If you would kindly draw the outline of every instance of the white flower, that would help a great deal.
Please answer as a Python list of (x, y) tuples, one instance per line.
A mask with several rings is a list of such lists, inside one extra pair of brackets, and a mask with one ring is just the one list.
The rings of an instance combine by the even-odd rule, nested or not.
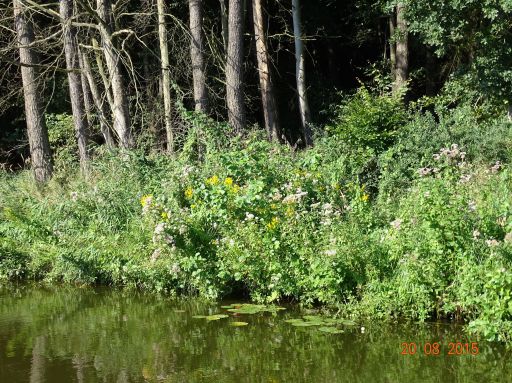
[(75, 202), (78, 200), (78, 192), (71, 192), (70, 195), (72, 201)]
[(494, 247), (499, 245), (499, 241), (496, 240), (496, 239), (490, 238), (492, 239), (489, 239), (485, 241), (488, 246), (490, 247)]
[(397, 230), (399, 230), (403, 221), (404, 220), (398, 219), (393, 220), (395, 221), (390, 222), (390, 225)]
[(468, 209), (473, 212), (476, 211), (477, 206), (475, 201), (469, 201), (468, 205)]
[(176, 263), (175, 263), (171, 266), (170, 271), (172, 274), (176, 274), (180, 273), (181, 269), (179, 265)]
[(162, 222), (158, 224), (157, 225), (154, 230), (154, 234), (158, 235), (162, 234), (165, 230), (166, 226), (165, 223)]
[(236, 245), (235, 244), (235, 241), (232, 239), (229, 240), (229, 245), (232, 246)]
[(246, 220), (248, 220), (249, 221), (254, 219), (256, 217), (251, 213), (246, 212)]
[(337, 251), (336, 253), (336, 249), (329, 249), (325, 251), (324, 254), (328, 256), (332, 256), (336, 255)]
[(481, 234), (476, 228), (473, 232), (473, 239), (475, 240), (479, 238)]

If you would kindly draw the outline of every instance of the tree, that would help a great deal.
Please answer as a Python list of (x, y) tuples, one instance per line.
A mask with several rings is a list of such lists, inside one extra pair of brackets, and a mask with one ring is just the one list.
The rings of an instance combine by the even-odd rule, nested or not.
[(229, 4), (228, 17), (229, 21), (228, 34), (228, 45), (226, 61), (226, 93), (229, 123), (238, 134), (245, 128), (245, 112), (243, 88), (243, 0), (229, 0)]
[(193, 73), (193, 83), (195, 107), (196, 111), (207, 113), (207, 108), (208, 98), (206, 86), (205, 64), (203, 43), (202, 20), (202, 0), (189, 0), (189, 19), (191, 38), (191, 57)]
[(269, 57), (266, 40), (266, 35), (264, 29), (264, 25), (261, 0), (252, 0), (254, 29), (256, 44), (256, 50), (258, 65), (258, 69), (265, 124), (265, 128), (270, 140), (278, 141), (280, 137), (280, 133), (277, 108), (269, 63)]
[(395, 53), (394, 84), (393, 88), (395, 93), (399, 92), (407, 85), (409, 66), (408, 32), (407, 27), (407, 23), (405, 17), (405, 7), (403, 3), (398, 3), (396, 6), (396, 21), (395, 36), (393, 36), (395, 40)]
[(112, 34), (111, 0), (97, 0), (98, 15), (100, 19), (99, 28), (102, 40), (102, 47), (106, 62), (109, 74), (110, 85), (112, 89), (113, 101), (113, 107), (114, 129), (117, 134), (119, 139), (119, 143), (122, 148), (130, 148), (134, 145), (131, 132), (129, 108), (127, 94), (124, 83), (123, 75), (121, 71), (120, 53), (114, 46)]
[(41, 93), (40, 79), (38, 71), (39, 59), (32, 47), (35, 39), (32, 25), (27, 14), (28, 10), (20, 0), (14, 0), (14, 20), (19, 48), (21, 71), (25, 104), (25, 112), (32, 167), (36, 182), (41, 183), (47, 182), (51, 177), (53, 171), (51, 154), (47, 129), (45, 123)]
[(84, 101), (84, 95), (81, 78), (81, 72), (77, 37), (75, 28), (71, 23), (74, 12), (74, 0), (60, 0), (60, 13), (63, 30), (64, 48), (66, 60), (66, 67), (68, 76), (69, 90), (76, 136), (79, 152), (80, 166), (83, 174), (87, 172), (87, 163), (89, 158), (87, 146), (89, 128)]
[(306, 145), (310, 147), (313, 143), (313, 138), (311, 126), (309, 106), (307, 97), (306, 76), (305, 69), (304, 46), (302, 39), (302, 31), (300, 5), (299, 0), (292, 0), (292, 8), (293, 24), (295, 48), (296, 74), (297, 93), (298, 95), (300, 116), (302, 125), (302, 130)]
[(162, 76), (162, 90), (164, 102), (164, 114), (167, 142), (167, 151), (171, 154), (174, 150), (174, 142), (172, 120), (171, 82), (170, 78), (169, 57), (167, 42), (167, 32), (165, 18), (165, 4), (164, 0), (157, 0), (158, 14), (158, 22), (159, 40), (161, 64)]

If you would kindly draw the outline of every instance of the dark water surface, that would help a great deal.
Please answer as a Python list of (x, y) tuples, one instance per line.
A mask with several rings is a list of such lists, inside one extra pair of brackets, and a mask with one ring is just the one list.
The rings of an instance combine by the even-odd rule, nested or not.
[[(32, 382), (109, 382), (119, 383), (132, 382), (422, 382), (512, 382), (512, 357), (502, 346), (468, 338), (459, 326), (442, 324), (379, 326), (360, 323), (356, 326), (341, 326), (343, 334), (328, 334), (320, 332), (317, 327), (295, 327), (284, 320), (301, 316), (293, 307), (275, 314), (265, 313), (233, 317), (210, 322), (191, 317), (197, 315), (227, 313), (220, 305), (194, 300), (179, 301), (117, 290), (63, 287), (49, 288), (21, 286), (0, 287), (0, 383)], [(478, 355), (448, 355), (450, 342), (478, 343)], [(439, 356), (425, 355), (425, 345), (438, 341), (441, 347)], [(402, 355), (403, 342), (417, 343), (416, 355)], [(229, 325), (234, 321), (244, 321), (250, 323), (242, 328)]]

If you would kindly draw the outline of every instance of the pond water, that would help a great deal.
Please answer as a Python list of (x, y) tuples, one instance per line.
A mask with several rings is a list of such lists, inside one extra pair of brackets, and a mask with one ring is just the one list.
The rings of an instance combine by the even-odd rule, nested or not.
[[(180, 301), (132, 292), (104, 289), (60, 287), (0, 286), (0, 383), (32, 382), (109, 382), (120, 383), (133, 382), (367, 382), (509, 382), (512, 376), (512, 357), (503, 346), (466, 337), (460, 326), (444, 324), (376, 326), (366, 323), (334, 322), (324, 326), (314, 323), (298, 326), (288, 320), (312, 314), (292, 307), (253, 314), (234, 313), (240, 306), (231, 306), (234, 310), (222, 307), (235, 302), (211, 303), (192, 299)], [(194, 317), (215, 314), (228, 315), (217, 320)], [(416, 354), (403, 356), (402, 352), (414, 352), (412, 343), (416, 344)], [(246, 322), (245, 326), (233, 326), (233, 322)], [(439, 355), (435, 355), (435, 344), (439, 343)], [(311, 322), (319, 321), (316, 317), (308, 317)], [(448, 355), (451, 346), (454, 355)]]

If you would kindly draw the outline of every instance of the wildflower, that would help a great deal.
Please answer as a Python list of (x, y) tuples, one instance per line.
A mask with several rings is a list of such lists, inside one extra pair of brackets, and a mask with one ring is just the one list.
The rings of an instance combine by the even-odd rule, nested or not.
[(247, 212), (246, 211), (246, 216), (245, 220), (249, 221), (254, 219), (255, 218), (254, 214)]
[(491, 238), (492, 239), (489, 239), (485, 241), (487, 245), (487, 246), (492, 247), (498, 246), (500, 242), (495, 239)]
[(270, 230), (274, 230), (277, 226), (279, 221), (277, 217), (273, 217), (271, 221), (267, 224), (267, 228)]
[(425, 168), (422, 168), (418, 169), (418, 174), (421, 176), (419, 177), (424, 177), (431, 174), (433, 169), (424, 167)]
[(170, 271), (170, 273), (174, 274), (178, 274), (182, 271), (181, 270), (180, 266), (176, 263), (174, 263), (171, 267), (169, 271)]
[(394, 221), (390, 222), (390, 224), (394, 229), (399, 230), (401, 226), (401, 225), (403, 222), (403, 220), (399, 219), (395, 219)]
[(140, 203), (142, 207), (145, 207), (152, 204), (153, 199), (153, 195), (143, 195), (140, 200)]
[(75, 202), (78, 200), (78, 193), (76, 192), (71, 192), (70, 195), (72, 201)]
[(365, 193), (365, 194), (362, 195), (361, 200), (361, 201), (366, 202), (369, 200), (369, 195)]
[(214, 175), (206, 180), (206, 184), (209, 185), (217, 185), (219, 183), (219, 179), (218, 176)]
[(230, 177), (226, 177), (224, 181), (224, 185), (229, 186), (227, 187), (231, 187), (233, 184), (233, 179)]
[(473, 239), (476, 240), (480, 237), (481, 233), (480, 234), (479, 230), (475, 229), (472, 234), (473, 235)]
[(153, 263), (160, 257), (161, 253), (161, 249), (157, 248), (158, 249), (155, 249), (151, 256), (151, 258), (150, 258), (152, 263)]
[(174, 238), (170, 235), (166, 234), (164, 238), (164, 241), (169, 245), (174, 245), (175, 243), (175, 242)]
[(441, 155), (437, 153), (433, 155), (433, 159), (437, 161), (440, 160), (441, 156)]
[(185, 225), (181, 225), (179, 228), (179, 233), (180, 235), (184, 235), (187, 231), (187, 227)]
[(466, 175), (462, 175), (459, 180), (459, 183), (466, 183), (470, 181), (472, 177), (471, 173)]
[(429, 198), (431, 195), (432, 194), (428, 191), (427, 190), (424, 194), (425, 199), (426, 198)]
[(365, 327), (363, 326), (362, 325), (360, 329), (361, 333), (365, 333)]
[(336, 250), (334, 249), (329, 249), (325, 251), (324, 254), (328, 256), (332, 256), (336, 255)]
[(232, 239), (230, 239), (229, 242), (229, 246), (234, 246), (235, 245), (235, 241)]
[(501, 163), (500, 161), (496, 161), (495, 165), (492, 166), (490, 170), (491, 170), (492, 173), (495, 173), (497, 172), (501, 169), (502, 165), (501, 167)]
[(476, 211), (477, 206), (475, 201), (469, 201), (468, 204), (468, 209), (473, 212)]
[(506, 223), (506, 217), (499, 217), (496, 221), (496, 222), (500, 227), (504, 227)]
[(162, 219), (167, 221), (168, 219), (169, 221), (169, 216), (168, 212), (165, 212), (165, 211), (161, 213), (161, 215)]
[(157, 224), (157, 225), (154, 230), (154, 234), (159, 235), (165, 232), (166, 224), (161, 222), (162, 223)]
[(278, 191), (272, 196), (272, 200), (277, 201), (281, 200), (282, 198), (282, 194)]
[(510, 232), (505, 235), (504, 242), (508, 244), (512, 244), (512, 232)]
[(192, 187), (188, 186), (184, 193), (184, 194), (187, 199), (191, 199), (193, 195), (193, 191)]

